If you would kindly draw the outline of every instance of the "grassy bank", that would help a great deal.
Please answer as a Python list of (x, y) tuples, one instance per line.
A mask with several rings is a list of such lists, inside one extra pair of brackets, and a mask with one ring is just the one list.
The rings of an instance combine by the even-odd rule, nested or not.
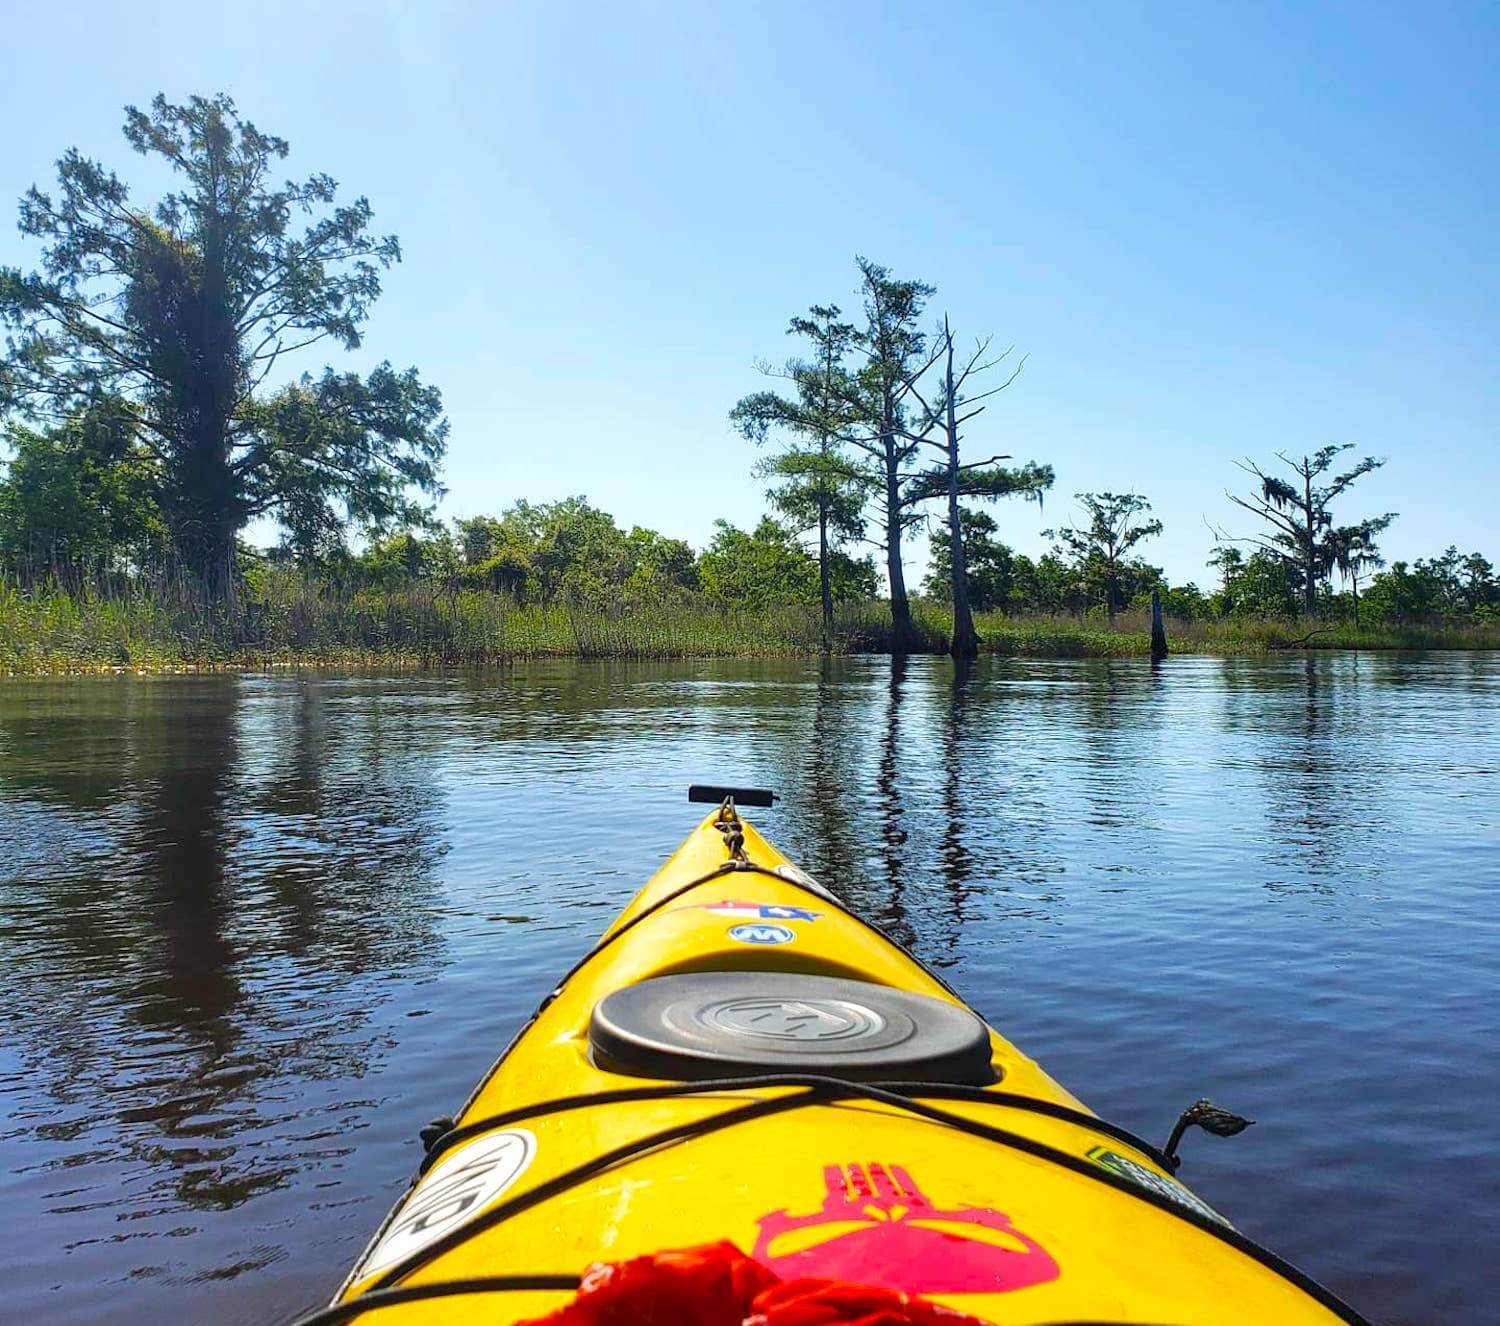
[[(1170, 648), (1174, 653), (1223, 655), (1260, 654), (1291, 648), (1310, 650), (1362, 649), (1367, 650), (1500, 649), (1500, 623), (1481, 626), (1392, 626), (1269, 620), (1167, 621)], [(1113, 624), (1068, 616), (1011, 618), (981, 614), (977, 623), (988, 651), (1003, 654), (1064, 657), (1149, 655), (1149, 617), (1142, 613), (1121, 613)]]
[[(144, 592), (112, 597), (21, 591), (0, 585), (0, 672), (35, 673), (140, 668), (264, 667), (293, 664), (345, 666), (481, 666), (539, 657), (631, 658), (803, 656), (818, 652), (822, 638), (816, 609), (802, 606), (725, 611), (697, 600), (588, 607), (518, 605), (501, 595), (477, 591), (450, 592), (429, 586), (342, 594), (302, 584), (230, 613)], [(1139, 615), (1122, 615), (1114, 625), (1069, 617), (1007, 618), (985, 615), (978, 623), (987, 650), (1006, 655), (1072, 657), (1145, 655), (1149, 650), (1148, 623)], [(1272, 651), (1308, 634), (1304, 622), (1172, 622), (1171, 647), (1178, 653), (1251, 654)], [(1500, 627), (1355, 629), (1336, 624), (1299, 647), (1383, 649), (1500, 648)], [(888, 652), (892, 638), (886, 605), (871, 602), (840, 609), (833, 644), (842, 653)], [(941, 651), (950, 626), (946, 609), (919, 604), (916, 617), (927, 648)]]

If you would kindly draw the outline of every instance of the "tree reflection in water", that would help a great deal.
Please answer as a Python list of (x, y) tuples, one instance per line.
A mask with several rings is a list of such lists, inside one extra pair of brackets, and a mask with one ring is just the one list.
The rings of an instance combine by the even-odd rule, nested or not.
[[(259, 1227), (197, 1226), (188, 1213), (226, 1211), (277, 1189), (316, 1186), (349, 1150), (346, 1132), (372, 1104), (349, 1091), (385, 1050), (386, 1035), (371, 1021), (387, 971), (437, 967), (443, 947), (423, 900), (434, 891), (435, 798), (388, 735), (374, 743), (356, 719), (337, 753), (324, 747), (317, 690), (280, 694), (251, 681), (231, 677), (89, 686), (74, 699), (87, 721), (43, 732), (15, 705), (0, 714), (0, 767), (17, 811), (47, 846), (0, 894), (10, 970), (0, 995), (23, 1083), (11, 1144), (29, 1137), (28, 1169), (44, 1178), (43, 1210), (66, 1209), (77, 1176), (90, 1175), (90, 1208), (128, 1222), (131, 1238), (167, 1240), (132, 1273), (141, 1279), (171, 1279), (180, 1238), (196, 1232), (193, 1263), (205, 1261), (204, 1234), (220, 1242), (208, 1256), (214, 1277), (229, 1277), (284, 1256), (282, 1243)], [(71, 1276), (105, 1238), (71, 1244)], [(38, 1233), (37, 1260), (59, 1255), (57, 1242)]]

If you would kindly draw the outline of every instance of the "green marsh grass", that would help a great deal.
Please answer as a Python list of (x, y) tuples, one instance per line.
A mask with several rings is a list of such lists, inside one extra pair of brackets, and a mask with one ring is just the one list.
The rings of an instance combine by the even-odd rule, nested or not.
[[(817, 608), (799, 605), (728, 610), (698, 598), (597, 604), (520, 605), (502, 594), (425, 584), (348, 592), (292, 576), (265, 582), (257, 598), (233, 609), (207, 608), (188, 596), (138, 588), (113, 594), (25, 591), (0, 583), (0, 671), (30, 673), (135, 669), (307, 666), (390, 667), (488, 666), (529, 658), (795, 657), (816, 654), (824, 643)], [(1316, 630), (1298, 649), (1500, 649), (1500, 626), (1398, 627), (1339, 624), (1313, 628), (1299, 621), (1169, 622), (1170, 648), (1180, 654), (1258, 654), (1285, 647)], [(1023, 656), (1074, 657), (1144, 656), (1149, 652), (1149, 623), (1142, 613), (1124, 613), (1114, 622), (1066, 617), (980, 615), (977, 624), (987, 652)], [(892, 643), (891, 615), (883, 602), (845, 605), (838, 610), (831, 646), (838, 653), (888, 653)], [(942, 652), (952, 623), (947, 605), (918, 602), (913, 609), (923, 649)]]

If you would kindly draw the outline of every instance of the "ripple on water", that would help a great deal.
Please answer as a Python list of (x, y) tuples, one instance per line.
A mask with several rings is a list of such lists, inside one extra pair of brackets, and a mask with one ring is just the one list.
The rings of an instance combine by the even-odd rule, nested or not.
[(589, 943), (692, 823), (681, 788), (703, 777), (772, 783), (785, 797), (766, 823), (789, 853), (940, 968), (999, 1026), (1100, 1112), (1155, 1136), (1198, 1094), (1211, 1094), (1259, 1121), (1235, 1142), (1190, 1141), (1187, 1176), (1233, 1219), (1387, 1322), (1479, 1321), (1492, 1293), (1485, 1231), (1499, 1200), (1494, 975), (1500, 955), (1500, 663), (1459, 655), (1107, 662), (989, 659), (960, 676), (945, 661), (534, 665), (484, 677), (242, 677), (6, 682), (0, 695), (0, 1198), (7, 1212), (10, 1299), (29, 1319), (91, 1321), (108, 1286), (113, 1321), (153, 1323), (164, 1314), (246, 1322), (283, 1318), (329, 1293), (411, 1171), (416, 1126), (456, 1105), (555, 978)]

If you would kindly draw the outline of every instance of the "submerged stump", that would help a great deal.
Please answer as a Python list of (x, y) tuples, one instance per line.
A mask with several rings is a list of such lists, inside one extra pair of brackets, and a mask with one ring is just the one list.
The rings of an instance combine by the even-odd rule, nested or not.
[(1168, 647), (1163, 615), (1160, 590), (1153, 588), (1151, 595), (1151, 640), (1150, 653), (1153, 661), (1160, 661), (1168, 656)]

